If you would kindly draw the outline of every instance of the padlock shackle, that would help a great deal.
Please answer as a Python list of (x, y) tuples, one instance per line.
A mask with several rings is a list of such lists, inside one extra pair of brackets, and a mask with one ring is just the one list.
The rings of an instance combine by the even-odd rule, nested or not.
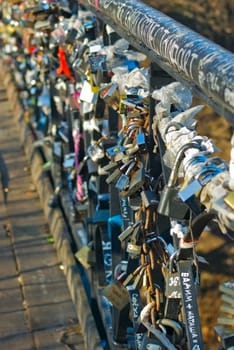
[(195, 148), (199, 150), (201, 150), (201, 146), (198, 143), (194, 142), (189, 142), (191, 143), (187, 143), (181, 147), (177, 153), (175, 160), (174, 165), (171, 171), (168, 182), (167, 186), (169, 187), (173, 187), (175, 184), (177, 179), (179, 168), (184, 157), (184, 152), (188, 150), (189, 149)]

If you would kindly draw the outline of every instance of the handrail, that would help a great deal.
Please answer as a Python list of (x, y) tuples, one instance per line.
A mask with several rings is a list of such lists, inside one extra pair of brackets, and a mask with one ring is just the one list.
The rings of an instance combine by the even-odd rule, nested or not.
[(234, 124), (234, 54), (200, 35), (164, 14), (137, 0), (82, 0), (82, 4), (115, 30), (123, 37), (127, 39), (133, 46), (145, 53), (165, 71), (174, 78), (182, 82), (186, 85), (191, 88), (193, 92), (222, 115), (232, 124)]

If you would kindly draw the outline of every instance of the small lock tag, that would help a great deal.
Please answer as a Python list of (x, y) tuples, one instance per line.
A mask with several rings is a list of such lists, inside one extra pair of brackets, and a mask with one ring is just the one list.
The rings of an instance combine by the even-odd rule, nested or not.
[(151, 338), (147, 335), (144, 335), (143, 341), (140, 350), (166, 350), (166, 348), (162, 346), (158, 339), (154, 339), (156, 338)]
[(129, 295), (127, 290), (122, 284), (120, 281), (114, 281), (102, 289), (102, 294), (108, 299), (111, 304), (119, 310), (122, 310), (129, 302)]
[(178, 271), (180, 280), (181, 290), (181, 294), (182, 298), (181, 299), (183, 310), (186, 328), (186, 332), (188, 344), (188, 347), (192, 349), (203, 349), (203, 341), (202, 337), (200, 319), (198, 313), (197, 315), (198, 310), (197, 299), (196, 284), (195, 284), (193, 267), (190, 259), (182, 260), (179, 259), (178, 264)]
[(179, 274), (176, 272), (168, 272), (167, 278), (166, 281), (166, 286), (165, 295), (169, 298), (177, 299), (181, 299), (181, 294), (180, 279)]
[(136, 349), (138, 350), (142, 349), (142, 343), (144, 335), (144, 334), (139, 332), (138, 329), (140, 325), (139, 324), (138, 320), (143, 307), (139, 290), (135, 288), (133, 287), (135, 286), (129, 285), (131, 286), (127, 286), (127, 289), (129, 294), (131, 311), (132, 311), (132, 317), (133, 327), (135, 331), (135, 341)]

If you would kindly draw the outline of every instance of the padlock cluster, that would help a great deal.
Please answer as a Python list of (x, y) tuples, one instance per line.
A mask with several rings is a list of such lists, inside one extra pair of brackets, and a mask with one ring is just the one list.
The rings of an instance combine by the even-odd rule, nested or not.
[[(211, 140), (196, 133), (196, 116), (203, 106), (193, 106), (192, 92), (180, 82), (173, 82), (159, 87), (151, 86), (151, 67), (153, 63), (143, 54), (136, 50), (107, 24), (99, 20), (88, 10), (75, 2), (43, 1), (31, 2), (17, 1), (13, 8), (7, 0), (1, 3), (2, 20), (1, 43), (3, 60), (10, 65), (24, 110), (24, 119), (36, 137), (35, 148), (43, 150), (45, 161), (43, 165), (45, 172), (50, 171), (54, 191), (48, 203), (49, 207), (62, 207), (74, 232), (73, 238), (77, 244), (76, 260), (85, 268), (95, 298), (106, 304), (111, 316), (109, 342), (130, 349), (204, 349), (197, 305), (197, 291), (199, 287), (199, 260), (195, 248), (204, 229), (210, 223), (215, 224), (220, 231), (230, 236), (234, 229), (234, 208), (232, 180), (228, 164), (214, 153), (218, 150)], [(80, 224), (85, 235), (78, 238)]]

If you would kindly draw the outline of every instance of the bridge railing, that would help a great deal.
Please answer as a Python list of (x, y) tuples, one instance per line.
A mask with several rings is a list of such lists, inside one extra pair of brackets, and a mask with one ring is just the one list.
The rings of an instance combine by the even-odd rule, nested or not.
[(118, 33), (125, 38), (135, 47), (144, 53), (154, 61), (171, 76), (177, 80), (182, 82), (188, 86), (204, 101), (215, 109), (220, 114), (226, 117), (230, 123), (234, 123), (234, 55), (220, 46), (207, 39), (162, 13), (154, 9), (139, 1), (123, 0), (82, 0), (82, 3), (89, 9), (99, 18), (111, 26)]
[[(134, 106), (121, 112), (121, 104), (128, 107), (127, 94), (118, 93), (117, 103), (109, 104), (101, 94), (102, 89), (110, 85), (103, 81), (92, 86), (91, 63), (88, 74), (75, 66), (75, 55), (69, 58), (70, 48), (62, 47), (67, 54), (70, 65), (79, 76), (79, 106), (75, 108), (68, 103), (70, 96), (76, 87), (70, 75), (65, 78), (67, 93), (63, 101), (65, 106), (64, 113), (71, 137), (72, 132), (78, 125), (83, 134), (78, 136), (83, 140), (84, 157), (80, 159), (82, 166), (74, 169), (75, 158), (74, 145), (56, 133), (56, 145), (62, 149), (51, 156), (51, 151), (43, 141), (35, 144), (43, 150), (44, 160), (51, 165), (50, 173), (54, 189), (52, 199), (59, 198), (63, 214), (70, 229), (77, 251), (75, 255), (87, 271), (87, 280), (90, 284), (92, 297), (96, 299), (111, 349), (129, 348), (126, 342), (128, 329), (128, 309), (122, 308), (123, 300), (110, 300), (114, 306), (113, 311), (103, 296), (103, 287), (108, 287), (120, 265), (122, 272), (133, 272), (133, 266), (125, 268), (130, 261), (122, 261), (123, 250), (119, 243), (129, 239), (129, 229), (135, 243), (124, 254), (134, 256), (139, 258), (139, 248), (148, 234), (147, 245), (153, 243), (161, 235), (167, 237), (172, 233), (176, 244), (179, 234), (186, 239), (183, 247), (193, 247), (198, 237), (193, 240), (190, 229), (191, 217), (199, 216), (202, 221), (195, 221), (197, 229), (193, 231), (199, 236), (204, 226), (204, 217), (196, 214), (208, 214), (205, 220), (219, 219), (222, 233), (234, 233), (234, 202), (233, 198), (234, 182), (234, 159), (231, 160), (229, 170), (227, 163), (218, 157), (210, 157), (216, 149), (210, 140), (197, 134), (195, 116), (201, 106), (191, 107), (193, 92), (227, 119), (230, 124), (234, 124), (234, 55), (226, 50), (158, 11), (137, 0), (82, 0), (81, 4), (99, 19), (96, 39), (105, 35), (106, 25), (110, 26), (121, 38), (125, 38), (130, 44), (150, 59), (149, 75), (150, 85), (147, 91), (147, 101)], [(83, 174), (84, 188), (89, 186), (89, 196), (82, 202), (76, 201), (73, 191), (77, 190), (71, 181), (63, 187), (61, 183), (71, 176), (80, 175), (81, 169), (85, 169)], [(85, 85), (90, 87), (88, 92), (95, 95), (96, 102), (91, 102), (80, 97), (86, 93)], [(134, 230), (133, 224), (136, 217), (142, 221), (142, 232)], [(142, 233), (142, 241), (136, 242), (133, 232)], [(92, 105), (88, 112), (81, 109), (82, 103)], [(59, 101), (56, 91), (50, 95), (51, 100)], [(154, 260), (145, 249), (146, 261)], [(186, 102), (180, 106), (179, 98), (185, 96)], [(103, 121), (108, 122), (108, 136), (103, 131), (106, 125)], [(68, 156), (69, 166), (65, 167), (64, 156)], [(165, 243), (160, 242), (160, 249), (166, 249)], [(97, 114), (97, 100), (102, 103)], [(79, 47), (80, 43), (78, 39), (73, 45)], [(51, 207), (58, 204), (50, 200)], [(66, 179), (62, 179), (64, 172), (68, 175)], [(109, 298), (114, 294), (110, 288)], [(124, 290), (125, 301), (129, 299)], [(174, 80), (175, 85), (166, 85)], [(86, 322), (82, 322), (84, 328), (86, 332)], [(125, 126), (119, 131), (121, 123)], [(116, 184), (122, 178), (124, 182)], [(184, 235), (183, 228), (188, 229)], [(77, 177), (77, 183), (82, 179)], [(181, 222), (185, 221), (184, 228)], [(167, 250), (165, 256), (169, 256)]]

